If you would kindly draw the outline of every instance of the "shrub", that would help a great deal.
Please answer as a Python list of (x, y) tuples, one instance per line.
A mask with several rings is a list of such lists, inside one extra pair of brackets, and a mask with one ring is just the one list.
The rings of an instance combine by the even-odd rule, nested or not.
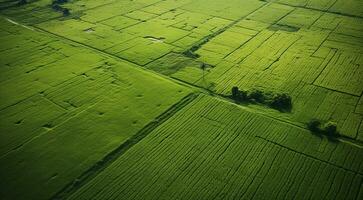
[(70, 13), (69, 9), (65, 8), (64, 8), (62, 12), (64, 16), (66, 16), (70, 15)]
[(248, 95), (247, 91), (239, 90), (239, 88), (235, 86), (232, 89), (232, 99), (237, 100), (235, 101), (243, 102), (248, 101), (248, 97), (247, 93)]
[(200, 57), (200, 56), (192, 51), (188, 50), (184, 52), (183, 51), (183, 55), (187, 57), (195, 59)]
[(290, 111), (292, 107), (292, 100), (290, 96), (286, 94), (279, 94), (274, 96), (270, 104), (270, 106), (281, 111)]
[(267, 93), (263, 91), (259, 90), (255, 90), (249, 91), (239, 90), (238, 86), (233, 86), (232, 89), (231, 94), (232, 92), (231, 98), (235, 100), (235, 101), (251, 103), (259, 103), (267, 105), (271, 107), (280, 111), (290, 111), (292, 107), (292, 101), (291, 97), (286, 94), (279, 94)]
[(68, 0), (53, 0), (52, 4), (63, 4), (68, 2)]
[(332, 136), (336, 136), (338, 134), (337, 131), (337, 124), (334, 122), (328, 121), (330, 122), (325, 123), (324, 126), (323, 130), (326, 135), (332, 137)]
[(19, 6), (27, 4), (27, 0), (19, 0), (17, 4)]
[(238, 99), (243, 102), (249, 101), (248, 100), (248, 95), (247, 91), (245, 91), (241, 90), (240, 92), (239, 90), (239, 94)]
[(62, 11), (63, 8), (59, 5), (57, 4), (53, 4), (52, 7), (53, 10), (58, 11)]
[(317, 119), (312, 119), (312, 120), (308, 122), (307, 126), (310, 131), (314, 133), (320, 133), (321, 131), (321, 121)]
[(254, 101), (260, 103), (264, 103), (265, 101), (265, 96), (263, 92), (259, 90), (253, 90), (249, 93), (248, 98), (250, 101)]
[(237, 99), (239, 94), (239, 88), (235, 86), (233, 87), (232, 88), (232, 97), (233, 99)]

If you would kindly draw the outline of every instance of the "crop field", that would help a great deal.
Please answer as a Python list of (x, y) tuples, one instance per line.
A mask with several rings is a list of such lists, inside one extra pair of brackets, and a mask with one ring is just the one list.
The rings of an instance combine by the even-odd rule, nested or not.
[[(6, 50), (2, 50), (2, 55), (10, 55), (1, 60), (4, 70), (1, 77), (1, 93), (5, 98), (1, 98), (1, 134), (0, 157), (1, 197), (9, 199), (42, 199), (49, 198), (51, 194), (59, 190), (74, 179), (84, 171), (107, 155), (178, 101), (187, 96), (190, 90), (177, 85), (169, 81), (161, 79), (153, 74), (140, 71), (129, 63), (119, 61), (70, 44), (58, 41), (51, 37), (31, 31), (2, 20), (1, 32), (7, 39)], [(32, 54), (23, 55), (27, 52)]]
[(91, 199), (303, 199), (363, 199), (363, 1), (359, 0), (0, 0), (0, 200)]
[[(363, 153), (362, 149), (343, 144), (328, 143), (309, 134), (304, 130), (254, 114), (227, 103), (209, 97), (201, 96), (194, 101), (150, 134), (91, 181), (75, 193), (70, 199), (200, 199), (309, 199), (330, 199), (343, 197), (351, 199), (359, 199), (359, 186), (363, 177)], [(350, 157), (340, 157), (347, 153)]]

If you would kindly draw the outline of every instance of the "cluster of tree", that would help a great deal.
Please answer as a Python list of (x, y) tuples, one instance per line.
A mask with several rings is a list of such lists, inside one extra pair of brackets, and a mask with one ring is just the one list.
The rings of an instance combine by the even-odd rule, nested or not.
[(233, 99), (238, 102), (244, 103), (258, 103), (263, 104), (280, 111), (283, 112), (287, 112), (291, 111), (292, 107), (292, 99), (289, 95), (284, 93), (280, 94), (275, 94), (270, 92), (268, 93), (263, 92), (265, 91), (257, 90), (253, 90), (249, 91), (241, 90), (237, 87), (236, 86), (232, 88), (232, 99)]
[(209, 38), (206, 38), (204, 39), (200, 42), (197, 44), (196, 44), (189, 49), (183, 52), (183, 56), (184, 55), (187, 57), (195, 59), (200, 57), (200, 55), (196, 53), (194, 53), (202, 47), (202, 46), (208, 42), (209, 42)]
[(17, 5), (22, 6), (20, 5), (24, 5), (28, 3), (27, 0), (19, 0), (17, 4)]
[(65, 8), (61, 6), (63, 4), (68, 2), (68, 0), (53, 0), (52, 2), (52, 6), (51, 4), (53, 10), (60, 12), (64, 13), (63, 14), (63, 16), (67, 16), (70, 15), (70, 12), (68, 8)]
[(337, 124), (334, 122), (330, 121), (323, 123), (319, 120), (317, 119), (313, 119), (307, 123), (307, 128), (313, 133), (319, 135), (325, 135), (330, 138), (335, 138), (339, 136), (339, 132), (337, 130)]
[(187, 57), (195, 59), (200, 57), (200, 55), (199, 55), (194, 52), (190, 50), (186, 50), (188, 51), (183, 52), (183, 55)]

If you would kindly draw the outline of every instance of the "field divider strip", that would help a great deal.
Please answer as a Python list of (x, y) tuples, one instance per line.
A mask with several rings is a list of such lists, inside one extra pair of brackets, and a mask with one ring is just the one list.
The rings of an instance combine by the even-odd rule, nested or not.
[(49, 199), (66, 199), (72, 194), (91, 180), (126, 152), (150, 133), (177, 113), (179, 111), (190, 103), (198, 97), (198, 93), (191, 93), (172, 106), (145, 126), (139, 131), (134, 135), (124, 142), (118, 147), (109, 153), (101, 160), (96, 163), (87, 170), (85, 171), (77, 178), (72, 182), (68, 184), (62, 189), (58, 192), (52, 197)]
[(326, 161), (315, 157), (302, 152), (299, 152), (291, 148), (278, 143), (268, 139), (264, 138), (260, 136), (255, 136), (255, 137), (270, 143), (280, 147), (283, 148), (288, 149), (286, 150), (292, 151), (298, 154), (300, 154), (307, 157), (324, 163), (350, 172), (354, 174), (357, 174), (363, 176), (363, 174), (359, 172), (357, 172), (353, 170), (349, 169), (339, 165)]
[(336, 11), (332, 11), (328, 10), (331, 9), (335, 3), (328, 8), (324, 10), (324, 9), (315, 8), (303, 6), (296, 5), (292, 5), (287, 3), (279, 2), (270, 2), (270, 3), (283, 5), (292, 7), (296, 8), (300, 8), (303, 9), (316, 11), (321, 12), (332, 14), (340, 15), (342, 16), (355, 18), (359, 19), (363, 19), (363, 16), (361, 16), (353, 14), (343, 13)]

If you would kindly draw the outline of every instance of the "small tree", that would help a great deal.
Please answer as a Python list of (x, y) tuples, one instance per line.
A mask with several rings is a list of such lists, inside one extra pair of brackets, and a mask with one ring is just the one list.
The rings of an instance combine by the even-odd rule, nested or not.
[(281, 111), (290, 111), (292, 107), (292, 100), (290, 96), (286, 94), (278, 94), (273, 97), (271, 104), (272, 107), (277, 109)]
[(23, 5), (27, 4), (27, 0), (19, 0), (17, 4), (18, 5), (20, 6)]
[(248, 97), (250, 101), (251, 100), (259, 103), (264, 103), (265, 99), (264, 93), (262, 91), (258, 90), (253, 90), (249, 93)]
[(207, 67), (208, 66), (204, 63), (201, 63), (200, 66), (201, 70), (202, 68), (203, 74), (203, 81), (205, 76), (205, 71)]
[(70, 12), (68, 8), (64, 8), (62, 12), (63, 14), (63, 16), (69, 16), (70, 14)]
[(232, 87), (232, 97), (233, 99), (237, 99), (239, 95), (239, 88), (237, 86), (233, 86), (235, 87)]
[(324, 125), (324, 129), (323, 129), (325, 134), (330, 137), (333, 137), (337, 135), (337, 124), (334, 122), (328, 121), (330, 122), (325, 123)]
[(248, 95), (247, 91), (241, 90), (240, 92), (239, 90), (239, 94), (238, 97), (239, 101), (243, 102), (248, 101)]
[(308, 122), (307, 126), (310, 131), (314, 133), (318, 133), (321, 132), (321, 124), (320, 120), (316, 119), (312, 119), (312, 120)]

